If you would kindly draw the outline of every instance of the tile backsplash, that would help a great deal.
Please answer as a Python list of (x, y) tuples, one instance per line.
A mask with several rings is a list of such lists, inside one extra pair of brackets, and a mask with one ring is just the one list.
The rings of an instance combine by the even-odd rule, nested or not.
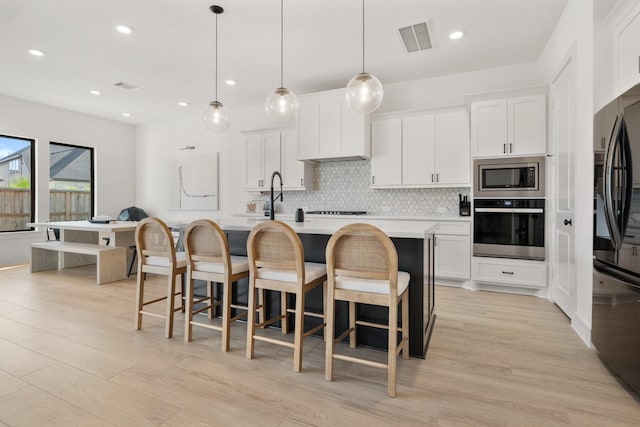
[[(313, 170), (314, 190), (285, 192), (283, 203), (276, 202), (277, 213), (293, 214), (297, 208), (305, 208), (309, 210), (363, 210), (373, 215), (390, 216), (459, 216), (458, 194), (470, 195), (470, 187), (452, 188), (422, 189), (370, 189), (370, 160), (358, 160), (356, 161), (346, 161), (319, 163), (315, 165)], [(263, 194), (250, 192), (248, 200), (268, 201), (269, 196), (268, 192)]]

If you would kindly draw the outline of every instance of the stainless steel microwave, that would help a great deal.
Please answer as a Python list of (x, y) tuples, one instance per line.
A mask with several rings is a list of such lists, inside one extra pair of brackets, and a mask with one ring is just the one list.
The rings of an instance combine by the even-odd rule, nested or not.
[(474, 197), (489, 197), (493, 198), (504, 197), (527, 197), (544, 198), (545, 194), (544, 178), (545, 174), (545, 156), (536, 156), (534, 157), (522, 157), (518, 158), (512, 157), (485, 159), (474, 159), (474, 171), (475, 175), (474, 190)]

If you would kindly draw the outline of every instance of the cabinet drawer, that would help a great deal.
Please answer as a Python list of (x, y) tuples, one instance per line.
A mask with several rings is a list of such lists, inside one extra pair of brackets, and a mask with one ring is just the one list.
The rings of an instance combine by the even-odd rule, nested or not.
[(546, 270), (546, 265), (544, 261), (519, 260), (496, 258), (473, 257), (473, 273), (472, 277), (474, 281), (532, 288), (545, 288), (547, 285)]
[(459, 221), (461, 222), (453, 221), (449, 221), (445, 222), (439, 222), (436, 232), (437, 235), (457, 235), (470, 236), (470, 222), (466, 221)]

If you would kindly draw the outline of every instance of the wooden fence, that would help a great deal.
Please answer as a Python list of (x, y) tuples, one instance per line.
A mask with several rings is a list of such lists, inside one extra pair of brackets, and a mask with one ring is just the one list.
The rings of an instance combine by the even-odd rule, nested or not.
[[(0, 231), (21, 230), (25, 230), (29, 228), (25, 225), (31, 221), (31, 189), (24, 189), (0, 188)], [(54, 190), (50, 190), (50, 196), (49, 207), (50, 211), (49, 216), (50, 221), (81, 220), (90, 218), (91, 210), (91, 193), (86, 191)]]

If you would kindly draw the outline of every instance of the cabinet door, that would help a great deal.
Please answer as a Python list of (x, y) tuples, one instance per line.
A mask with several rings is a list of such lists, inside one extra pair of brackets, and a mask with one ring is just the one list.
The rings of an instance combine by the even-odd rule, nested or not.
[(263, 147), (262, 139), (260, 135), (247, 137), (245, 140), (246, 142), (246, 188), (260, 190), (263, 185), (264, 176)]
[(340, 156), (341, 152), (341, 98), (325, 100), (319, 102), (319, 153), (321, 158)]
[(401, 170), (402, 158), (402, 133), (401, 119), (393, 119), (376, 121), (371, 124), (371, 185), (400, 185), (402, 176)]
[(304, 181), (305, 175), (305, 163), (301, 161), (297, 160), (298, 146), (297, 133), (294, 131), (290, 132), (283, 132), (281, 135), (281, 171), (284, 181), (283, 186), (287, 189), (304, 189), (305, 185)]
[(418, 184), (431, 184), (436, 181), (435, 158), (435, 123), (433, 114), (424, 116), (407, 118), (402, 120), (402, 183), (407, 185)]
[(465, 111), (459, 111), (455, 112), (438, 114), (435, 117), (435, 149), (436, 179), (436, 184), (452, 184), (469, 185), (470, 181), (470, 167), (469, 144), (467, 120), (467, 116)]
[(446, 235), (436, 235), (435, 256), (435, 274), (436, 278), (462, 279), (467, 280), (470, 278), (470, 236)]
[(640, 10), (636, 9), (636, 15), (617, 34), (617, 87), (619, 92), (625, 91), (640, 82), (640, 43), (637, 42), (640, 40)]
[(280, 133), (275, 133), (265, 134), (262, 139), (263, 143), (264, 169), (264, 187), (269, 188), (271, 176), (274, 171), (280, 171), (281, 166), (280, 161)]
[(508, 153), (515, 155), (546, 154), (547, 148), (547, 135), (546, 118), (547, 114), (546, 105), (546, 94), (538, 94), (529, 96), (516, 97), (508, 99)]
[(315, 159), (319, 157), (319, 102), (306, 102), (299, 105), (298, 118), (298, 160), (306, 160)]
[(346, 103), (344, 96), (341, 96), (341, 152), (343, 157), (359, 157), (370, 158), (370, 138), (368, 132), (370, 120), (368, 114), (355, 113)]
[(471, 151), (473, 157), (497, 156), (507, 154), (507, 99), (498, 99), (496, 100), (479, 101), (471, 104), (471, 131), (470, 135), (471, 141)]

